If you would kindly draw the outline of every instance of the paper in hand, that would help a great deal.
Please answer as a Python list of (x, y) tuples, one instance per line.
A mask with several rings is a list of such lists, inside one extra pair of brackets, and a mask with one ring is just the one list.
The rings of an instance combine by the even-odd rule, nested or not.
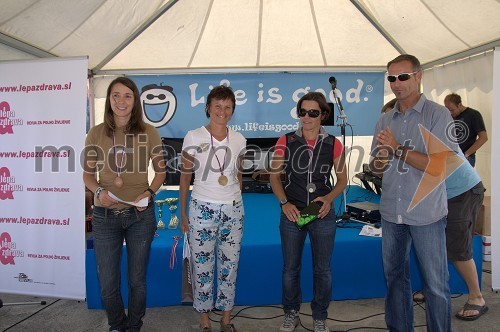
[(125, 204), (134, 206), (139, 207), (148, 207), (149, 197), (146, 197), (142, 199), (138, 202), (136, 203), (132, 201), (125, 201), (119, 198), (115, 195), (112, 193), (108, 191), (108, 195), (113, 199), (117, 201)]

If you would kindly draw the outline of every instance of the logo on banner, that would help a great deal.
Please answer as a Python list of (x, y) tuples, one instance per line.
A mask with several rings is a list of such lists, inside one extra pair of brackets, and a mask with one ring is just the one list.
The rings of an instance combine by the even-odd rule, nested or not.
[(4, 101), (0, 103), (0, 134), (12, 134), (14, 133), (13, 128), (14, 125), (22, 125), (24, 120), (15, 118), (15, 112), (10, 110), (10, 104)]
[(4, 265), (10, 264), (11, 265), (15, 265), (14, 257), (24, 257), (24, 251), (17, 249), (16, 243), (12, 241), (10, 234), (5, 232), (0, 235), (0, 243), (1, 247), (0, 256), (0, 262)]
[(172, 119), (176, 111), (177, 105), (177, 98), (173, 92), (173, 88), (169, 86), (159, 86), (154, 84), (143, 86), (140, 98), (143, 108), (145, 122), (150, 124), (157, 128), (164, 126)]
[(14, 199), (13, 194), (14, 191), (22, 191), (22, 185), (16, 185), (16, 181), (14, 176), (11, 176), (10, 171), (7, 167), (0, 167), (0, 200), (13, 199)]
[(19, 281), (17, 282), (31, 282), (32, 284), (33, 280), (34, 279), (31, 279), (24, 273), (20, 272), (16, 277), (13, 277)]

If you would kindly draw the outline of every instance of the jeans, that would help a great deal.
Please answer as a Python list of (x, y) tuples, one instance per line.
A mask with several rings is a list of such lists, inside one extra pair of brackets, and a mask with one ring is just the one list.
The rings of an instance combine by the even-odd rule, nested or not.
[(388, 288), (385, 302), (386, 322), (388, 330), (402, 332), (413, 331), (413, 313), (412, 290), (410, 278), (410, 268), (409, 255), (412, 242), (417, 256), (423, 280), (426, 306), (427, 331), (451, 331), (451, 304), (449, 284), (449, 278), (445, 236), (446, 218), (442, 218), (438, 221), (424, 226), (414, 226), (392, 223), (382, 219), (383, 234), (382, 239), (382, 251), (384, 270)]
[[(110, 330), (118, 330), (139, 331), (142, 325), (142, 318), (145, 314), (146, 302), (146, 273), (150, 250), (156, 227), (156, 220), (154, 212), (154, 205), (150, 204), (146, 210), (140, 212), (135, 208), (129, 208), (122, 210), (109, 209), (101, 207), (94, 207), (93, 230), (95, 256), (102, 300), (107, 314)], [(120, 289), (121, 259), (123, 243), (124, 238), (126, 242), (127, 258), (128, 293), (128, 320), (126, 315)]]
[(313, 319), (320, 320), (325, 320), (328, 315), (327, 311), (332, 297), (332, 276), (330, 264), (334, 245), (334, 241), (336, 230), (335, 214), (332, 209), (329, 214), (324, 218), (315, 220), (310, 224), (299, 230), (295, 223), (289, 221), (285, 215), (281, 212), (280, 223), (280, 233), (284, 264), (282, 280), (283, 288), (282, 300), (285, 312), (292, 310), (299, 311), (302, 298), (300, 283), (300, 279), (302, 256), (303, 249), (307, 234), (309, 234), (311, 244), (313, 268), (313, 299), (311, 303), (312, 315)]

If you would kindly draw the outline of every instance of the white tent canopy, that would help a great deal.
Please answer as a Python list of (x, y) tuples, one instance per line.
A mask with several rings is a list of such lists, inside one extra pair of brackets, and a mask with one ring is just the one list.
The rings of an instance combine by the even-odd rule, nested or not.
[[(293, 71), (383, 71), (388, 60), (404, 53), (413, 54), (420, 59), (426, 71), (422, 85), (424, 94), (442, 104), (445, 94), (455, 91), (461, 94), (465, 105), (476, 108), (482, 112), (488, 132), (492, 133), (493, 108), (498, 106), (500, 55), (500, 0), (0, 0), (0, 61), (58, 57), (89, 56), (90, 89), (96, 109), (102, 109), (106, 88), (112, 76), (126, 74), (162, 74)], [(494, 134), (478, 152), (478, 172), (486, 186), (496, 199), (499, 195), (495, 180), (490, 178), (492, 165), (497, 167), (498, 146), (491, 148)], [(500, 289), (499, 256), (493, 256), (493, 289)], [(360, 137), (353, 143), (370, 148), (371, 137)], [(500, 210), (493, 205), (493, 218), (498, 218)], [(500, 236), (494, 223), (493, 238)], [(386, 99), (392, 98), (386, 82)]]
[(305, 70), (383, 68), (388, 60), (403, 52), (416, 55), (426, 67), (489, 50), (500, 44), (500, 0), (250, 0), (0, 0), (0, 61), (44, 57), (66, 57), (88, 55), (90, 71), (95, 75), (110, 73), (139, 72), (186, 72), (238, 70), (243, 71), (262, 71), (286, 68)]

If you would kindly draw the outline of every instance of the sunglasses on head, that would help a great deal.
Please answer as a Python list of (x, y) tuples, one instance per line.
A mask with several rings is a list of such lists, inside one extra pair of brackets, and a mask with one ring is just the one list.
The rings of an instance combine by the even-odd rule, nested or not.
[(302, 108), (301, 108), (298, 113), (299, 118), (300, 117), (304, 117), (307, 113), (311, 118), (317, 118), (320, 114), (321, 116), (322, 112), (321, 110), (309, 109), (311, 110), (306, 110)]
[(419, 71), (414, 71), (416, 72), (408, 73), (402, 73), (398, 75), (389, 75), (387, 76), (387, 80), (392, 83), (393, 82), (394, 82), (398, 79), (401, 81), (407, 81), (411, 76), (412, 75), (418, 72)]

